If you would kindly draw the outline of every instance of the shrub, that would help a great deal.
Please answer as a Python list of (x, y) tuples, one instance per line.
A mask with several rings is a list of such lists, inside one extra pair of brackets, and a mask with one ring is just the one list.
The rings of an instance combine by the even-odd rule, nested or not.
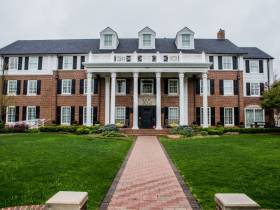
[(4, 128), (5, 127), (5, 123), (1, 120), (0, 121), (0, 129)]
[(112, 132), (110, 131), (118, 132), (119, 130), (115, 124), (110, 124), (106, 125), (104, 127), (100, 128), (100, 130), (102, 133), (105, 132)]
[(78, 126), (60, 126), (54, 125), (56, 126), (47, 126), (41, 127), (38, 129), (42, 132), (67, 132), (72, 133), (76, 132), (76, 131), (78, 128)]
[(13, 131), (17, 133), (22, 133), (26, 131), (27, 129), (28, 131), (28, 125), (24, 123), (18, 123), (14, 125), (11, 127), (15, 130)]
[(100, 133), (101, 132), (100, 127), (100, 125), (99, 124), (95, 124), (94, 126), (87, 127), (90, 131), (90, 133)]
[(102, 134), (102, 136), (107, 137), (123, 137), (124, 135), (118, 132), (114, 131), (104, 131)]
[(10, 133), (14, 133), (15, 132), (14, 128), (1, 128), (0, 131), (1, 134)]
[(240, 129), (240, 133), (254, 134), (261, 133), (278, 133), (280, 132), (280, 128), (243, 128), (245, 129)]
[(207, 136), (208, 134), (208, 132), (206, 131), (202, 131), (199, 133), (203, 136)]
[(80, 127), (76, 129), (75, 133), (78, 135), (88, 134), (92, 131), (88, 128), (86, 127)]
[(237, 127), (225, 127), (224, 129), (224, 133), (231, 132), (240, 132), (241, 128)]
[(208, 128), (203, 130), (206, 131), (207, 131), (209, 135), (223, 135), (224, 131), (225, 130), (221, 127), (219, 128)]
[(177, 126), (179, 127), (173, 128), (171, 129), (171, 133), (174, 134), (178, 134), (183, 135), (189, 137), (193, 136), (194, 131), (193, 130), (191, 127), (185, 126)]

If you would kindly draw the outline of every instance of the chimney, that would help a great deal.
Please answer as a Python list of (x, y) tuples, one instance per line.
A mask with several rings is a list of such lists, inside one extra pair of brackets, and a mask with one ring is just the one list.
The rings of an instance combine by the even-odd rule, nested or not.
[(225, 30), (222, 29), (221, 28), (217, 34), (217, 39), (222, 40), (226, 39), (225, 38)]

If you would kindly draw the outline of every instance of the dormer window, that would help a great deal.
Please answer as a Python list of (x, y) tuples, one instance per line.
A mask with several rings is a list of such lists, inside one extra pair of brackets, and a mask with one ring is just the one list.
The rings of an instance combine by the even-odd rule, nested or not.
[(117, 33), (112, 29), (108, 27), (101, 31), (100, 34), (100, 49), (112, 50), (117, 49), (119, 42)]
[(190, 45), (190, 34), (182, 34), (182, 46), (185, 47), (189, 47)]
[(155, 40), (156, 34), (153, 30), (148, 27), (146, 27), (143, 29), (139, 32), (138, 31), (138, 36), (139, 40), (138, 45), (139, 49), (155, 49)]
[(183, 29), (179, 31), (176, 35), (176, 39), (175, 43), (177, 47), (177, 49), (181, 49), (188, 50), (193, 49), (195, 48), (194, 43), (194, 32), (188, 28), (186, 27), (183, 28)]
[(143, 46), (146, 47), (150, 47), (151, 45), (151, 36), (153, 35), (149, 34), (143, 34)]
[(104, 46), (107, 47), (111, 47), (112, 45), (112, 39), (113, 35), (111, 34), (105, 34), (104, 37)]

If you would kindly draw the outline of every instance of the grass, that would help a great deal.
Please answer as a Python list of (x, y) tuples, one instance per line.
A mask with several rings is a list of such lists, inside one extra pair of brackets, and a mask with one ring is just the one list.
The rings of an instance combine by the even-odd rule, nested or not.
[(214, 198), (214, 193), (245, 193), (264, 208), (275, 209), (280, 209), (280, 135), (239, 135), (237, 136), (225, 136), (218, 138), (201, 139), (180, 141), (169, 140), (165, 138), (160, 139), (177, 168), (190, 188), (193, 194), (197, 199), (203, 209), (215, 209)]
[(85, 191), (89, 193), (89, 200), (88, 205), (89, 209), (98, 209), (126, 155), (132, 143), (131, 139), (113, 138), (104, 138), (90, 139), (89, 137), (66, 134), (50, 134), (43, 133), (39, 134), (22, 134), (0, 135), (0, 208), (3, 207), (28, 204), (42, 204), (49, 198), (58, 191)]

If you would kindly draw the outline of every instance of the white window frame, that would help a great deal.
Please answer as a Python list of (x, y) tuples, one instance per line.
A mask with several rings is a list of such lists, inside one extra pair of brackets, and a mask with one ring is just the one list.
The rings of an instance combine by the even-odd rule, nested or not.
[(182, 42), (182, 46), (185, 47), (190, 47), (191, 43), (191, 35), (189, 34), (182, 34), (181, 36)]
[[(143, 34), (143, 46), (146, 47), (151, 47), (152, 43), (152, 34)], [(149, 37), (149, 39), (145, 39), (148, 38)]]
[[(16, 118), (16, 107), (14, 106), (10, 106), (6, 107), (6, 123), (8, 124), (12, 124), (16, 122), (15, 120)], [(13, 113), (10, 113), (10, 111), (13, 111)], [(12, 120), (9, 119), (14, 119)]]
[[(12, 96), (16, 96), (17, 94), (17, 80), (8, 80), (7, 87), (7, 95)], [(13, 87), (14, 88), (12, 92), (10, 89), (12, 85)], [(16, 83), (14, 84), (16, 85), (13, 84), (13, 85), (10, 83)]]
[[(200, 125), (203, 125), (204, 124), (203, 119), (203, 115), (204, 117), (203, 112), (203, 107), (200, 107)], [(211, 125), (211, 108), (209, 107), (207, 107), (208, 113), (208, 125)]]
[[(82, 93), (86, 95), (87, 93), (87, 79), (84, 79), (84, 93)], [(91, 82), (92, 83), (91, 86), (91, 94), (94, 94), (94, 79), (92, 79)]]
[[(70, 79), (62, 79), (61, 84), (62, 88), (61, 86), (61, 91), (62, 95), (71, 95), (72, 87), (72, 80)], [(67, 87), (64, 87), (65, 86)]]
[(250, 84), (250, 96), (260, 96), (260, 83), (252, 82)]
[(247, 115), (246, 115), (249, 110), (253, 111), (253, 123), (256, 122), (256, 110), (260, 110), (259, 111), (261, 110), (263, 114), (262, 113), (263, 123), (265, 120), (265, 113), (264, 109), (263, 109), (259, 107), (249, 107), (245, 108), (244, 114), (245, 116), (244, 115), (245, 121), (245, 126), (246, 128), (250, 128), (252, 126), (248, 125), (247, 120)]
[[(154, 95), (154, 80), (152, 79), (141, 79), (140, 83), (141, 81), (140, 88), (140, 94), (143, 95)], [(143, 93), (143, 84), (144, 86), (143, 81), (152, 81), (151, 85), (152, 83), (152, 86), (151, 91), (152, 89), (151, 93)]]
[(126, 119), (126, 107), (124, 106), (116, 106), (115, 111), (115, 123), (118, 124), (116, 123), (120, 123), (124, 125), (125, 125), (126, 121), (125, 123)]
[[(224, 126), (230, 126), (228, 127), (233, 126), (235, 125), (234, 118), (235, 120), (234, 113), (234, 108), (232, 107), (224, 107)], [(226, 122), (226, 116), (227, 118), (226, 113), (227, 110), (231, 110), (232, 112), (232, 123), (230, 123)]]
[[(179, 84), (178, 79), (168, 79), (168, 95), (178, 95), (179, 91)], [(171, 85), (170, 83), (173, 82), (176, 81), (176, 86), (173, 86), (172, 88), (176, 88), (176, 92), (172, 92), (171, 89)]]
[(223, 56), (222, 59), (222, 66), (224, 70), (233, 70), (233, 61), (231, 56)]
[[(27, 89), (27, 95), (32, 96), (37, 95), (37, 80), (28, 80)], [(31, 86), (32, 83), (35, 83), (34, 87)]]
[[(87, 107), (85, 106), (83, 106), (83, 125), (87, 125)], [(91, 108), (91, 124), (93, 124), (93, 105)]]
[(37, 119), (36, 118), (36, 106), (27, 106), (26, 109), (26, 120), (28, 121)]
[(29, 65), (28, 63), (29, 67), (28, 69), (31, 70), (38, 70), (38, 56), (30, 56), (29, 59)]
[(104, 47), (112, 47), (113, 43), (113, 34), (104, 34)]
[(72, 70), (73, 68), (73, 56), (63, 56), (63, 69), (68, 70)]
[(9, 70), (17, 70), (18, 68), (18, 57), (9, 57)]
[[(61, 109), (61, 117), (60, 121), (61, 125), (71, 125), (71, 106), (62, 106)], [(64, 113), (64, 108), (66, 112), (67, 110), (68, 112), (69, 113)], [(62, 116), (65, 114), (66, 114), (66, 116)], [(70, 119), (67, 119), (68, 118)]]
[[(168, 107), (168, 124), (177, 123), (178, 125), (180, 117), (180, 112), (179, 107)], [(177, 112), (176, 114), (175, 112), (175, 115), (173, 115), (174, 113), (171, 112), (171, 110), (173, 110)]]
[[(210, 80), (207, 80), (207, 93), (209, 97), (210, 95)], [(203, 80), (200, 80), (200, 95), (203, 95)]]
[[(223, 86), (224, 96), (233, 96), (234, 94), (234, 81), (232, 80), (223, 80)], [(227, 92), (225, 86), (226, 83), (230, 83), (232, 87), (230, 92)]]
[(259, 67), (260, 69), (259, 64), (259, 60), (249, 60), (250, 72), (251, 73), (259, 73)]
[[(126, 79), (117, 79), (116, 84), (116, 95), (126, 95)], [(119, 82), (123, 83), (122, 84), (122, 89), (121, 87), (122, 91), (119, 92), (118, 83)]]

